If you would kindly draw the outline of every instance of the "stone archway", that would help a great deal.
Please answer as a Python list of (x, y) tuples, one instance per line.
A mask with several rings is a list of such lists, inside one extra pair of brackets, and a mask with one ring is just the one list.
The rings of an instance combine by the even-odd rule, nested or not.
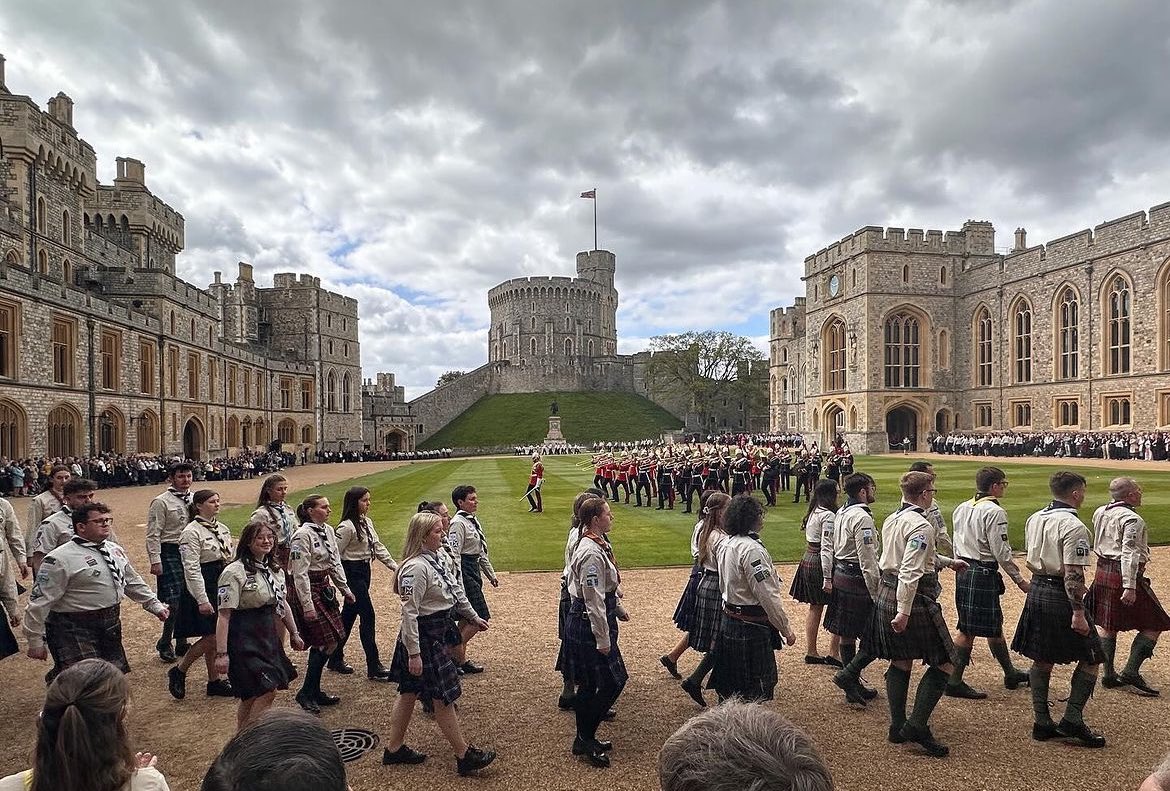
[(944, 408), (937, 411), (935, 417), (935, 425), (934, 429), (937, 434), (948, 434), (951, 430), (951, 417), (950, 410)]
[(886, 415), (886, 431), (889, 449), (902, 449), (904, 439), (910, 439), (909, 450), (918, 450), (918, 434), (919, 414), (915, 409), (907, 405), (901, 405), (889, 410)]
[(831, 448), (835, 446), (837, 436), (845, 434), (845, 413), (842, 407), (836, 404), (831, 404), (825, 408), (822, 426), (822, 436), (820, 444), (821, 448)]
[(384, 451), (392, 453), (404, 452), (407, 449), (406, 444), (406, 435), (401, 430), (395, 429), (391, 429), (384, 435)]
[(204, 427), (196, 417), (190, 417), (183, 427), (183, 454), (186, 459), (199, 460), (203, 457), (206, 443)]

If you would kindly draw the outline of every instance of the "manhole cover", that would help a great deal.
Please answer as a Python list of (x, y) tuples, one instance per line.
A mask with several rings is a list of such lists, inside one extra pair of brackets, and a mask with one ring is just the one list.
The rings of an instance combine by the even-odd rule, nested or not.
[(375, 733), (366, 730), (354, 728), (343, 728), (332, 731), (332, 736), (340, 752), (344, 762), (349, 763), (355, 761), (379, 744), (379, 736)]

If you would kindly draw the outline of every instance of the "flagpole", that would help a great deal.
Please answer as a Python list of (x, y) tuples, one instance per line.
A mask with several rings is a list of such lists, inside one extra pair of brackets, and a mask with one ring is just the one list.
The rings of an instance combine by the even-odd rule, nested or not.
[(597, 235), (597, 210), (596, 187), (593, 189), (594, 194), (594, 198), (593, 202), (594, 206), (594, 252), (596, 252), (598, 248)]

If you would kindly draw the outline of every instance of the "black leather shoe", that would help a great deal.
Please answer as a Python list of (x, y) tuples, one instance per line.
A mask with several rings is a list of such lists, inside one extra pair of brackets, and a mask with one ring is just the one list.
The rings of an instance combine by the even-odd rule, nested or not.
[(839, 669), (843, 668), (842, 662), (837, 658), (830, 655), (826, 655), (822, 658), (825, 665)]
[(491, 750), (480, 750), (473, 746), (469, 745), (463, 757), (457, 759), (457, 772), (461, 775), (467, 775), (488, 766), (496, 757), (496, 753)]
[(563, 694), (559, 696), (557, 705), (559, 709), (565, 711), (574, 709), (575, 701), (575, 696), (571, 695), (567, 696)]
[(314, 697), (308, 693), (302, 691), (296, 695), (295, 700), (298, 705), (304, 710), (312, 714), (319, 715), (321, 710)]
[(1061, 738), (1064, 736), (1057, 727), (1055, 723), (1050, 722), (1042, 723), (1033, 723), (1032, 732), (1032, 739), (1036, 741), (1047, 741), (1056, 738)]
[(169, 643), (159, 643), (155, 646), (161, 660), (166, 663), (172, 663), (178, 660), (173, 648)]
[(834, 684), (845, 692), (847, 703), (864, 707), (867, 701), (862, 691), (858, 680), (854, 677), (848, 674), (839, 671), (833, 678)]
[(174, 699), (181, 700), (185, 698), (185, 674), (177, 667), (172, 667), (168, 672), (168, 690)]
[(676, 660), (671, 659), (670, 655), (664, 655), (660, 657), (660, 662), (667, 670), (673, 678), (682, 680), (682, 675), (678, 672)]
[(1118, 680), (1129, 687), (1135, 694), (1146, 697), (1155, 697), (1160, 695), (1160, 691), (1151, 687), (1139, 673), (1127, 673), (1123, 672), (1118, 675)]
[(924, 749), (928, 755), (939, 758), (946, 757), (949, 753), (949, 748), (936, 740), (928, 727), (919, 728), (907, 722), (902, 728), (901, 734), (907, 742), (916, 743)]
[(1074, 739), (1086, 747), (1093, 748), (1100, 748), (1106, 746), (1106, 740), (1103, 735), (1092, 730), (1083, 722), (1073, 723), (1063, 720), (1055, 726), (1059, 733), (1064, 737)]
[(206, 687), (206, 695), (209, 697), (234, 697), (234, 690), (227, 679), (218, 679), (208, 683)]
[(314, 697), (315, 702), (320, 706), (331, 706), (339, 704), (341, 700), (340, 696), (333, 695), (319, 690)]
[(598, 768), (608, 768), (611, 762), (607, 752), (602, 747), (603, 743), (596, 740), (590, 742), (586, 742), (578, 737), (574, 739), (572, 751), (574, 755), (585, 757), (592, 765)]
[(611, 741), (593, 739), (592, 743), (575, 736), (572, 747), (572, 754), (578, 756), (585, 755), (592, 749), (598, 750), (602, 752), (608, 752), (612, 750), (613, 745)]
[(391, 676), (390, 670), (379, 663), (367, 666), (367, 676), (370, 680), (385, 681), (389, 681)]
[(946, 696), (956, 698), (975, 700), (984, 699), (988, 697), (987, 693), (977, 690), (964, 682), (957, 684), (948, 684), (945, 691)]
[(382, 760), (382, 765), (403, 764), (409, 764), (413, 765), (420, 764), (426, 759), (427, 755), (423, 753), (416, 751), (403, 744), (397, 751), (392, 752), (387, 748), (384, 749)]
[(857, 687), (862, 697), (867, 702), (874, 700), (878, 697), (878, 690), (870, 687), (862, 683), (859, 678)]
[(906, 739), (902, 732), (903, 723), (889, 726), (888, 735), (888, 740), (890, 743), (899, 744), (905, 743)]
[(465, 675), (470, 675), (482, 673), (484, 672), (484, 667), (476, 665), (472, 661), (468, 660), (463, 663), (459, 668)]
[(333, 672), (344, 675), (349, 675), (355, 672), (354, 668), (343, 660), (331, 660), (326, 664), (326, 668)]
[(681, 682), (681, 688), (701, 707), (706, 707), (707, 705), (703, 696), (702, 690), (699, 684), (688, 679)]
[(1106, 674), (1101, 679), (1101, 686), (1108, 689), (1120, 688), (1126, 686), (1126, 682), (1122, 681), (1120, 677), (1116, 675), (1110, 675)]
[(1009, 690), (1015, 690), (1021, 686), (1026, 687), (1030, 687), (1030, 677), (1028, 673), (1023, 671), (1016, 670), (1009, 673), (1005, 674), (1004, 683), (1005, 688)]

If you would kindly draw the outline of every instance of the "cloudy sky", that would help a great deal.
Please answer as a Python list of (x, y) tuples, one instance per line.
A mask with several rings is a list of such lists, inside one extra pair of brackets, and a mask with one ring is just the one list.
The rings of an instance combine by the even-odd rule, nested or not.
[(799, 279), (804, 256), (866, 224), (955, 229), (967, 218), (992, 220), (1005, 250), (1017, 225), (1026, 226), (1033, 244), (1170, 200), (1170, 4), (1162, 0), (960, 0), (789, 2), (654, 0), (430, 0), (231, 0), (1, 2), (0, 49), (7, 58), (7, 85), (41, 104), (61, 89), (75, 99), (75, 127), (99, 152), (99, 180), (112, 182), (116, 155), (145, 160), (148, 186), (187, 218), (180, 275), (201, 286), (242, 259), (255, 264), (262, 285), (277, 271), (309, 271), (360, 301), (364, 375), (392, 369), (415, 397), (447, 369), (470, 369), (486, 361), (487, 288), (512, 276), (573, 273), (575, 252), (592, 247), (592, 205), (578, 193), (597, 187), (601, 246), (618, 255), (620, 351), (637, 351), (656, 333), (719, 328), (766, 340), (768, 310), (803, 292)]

